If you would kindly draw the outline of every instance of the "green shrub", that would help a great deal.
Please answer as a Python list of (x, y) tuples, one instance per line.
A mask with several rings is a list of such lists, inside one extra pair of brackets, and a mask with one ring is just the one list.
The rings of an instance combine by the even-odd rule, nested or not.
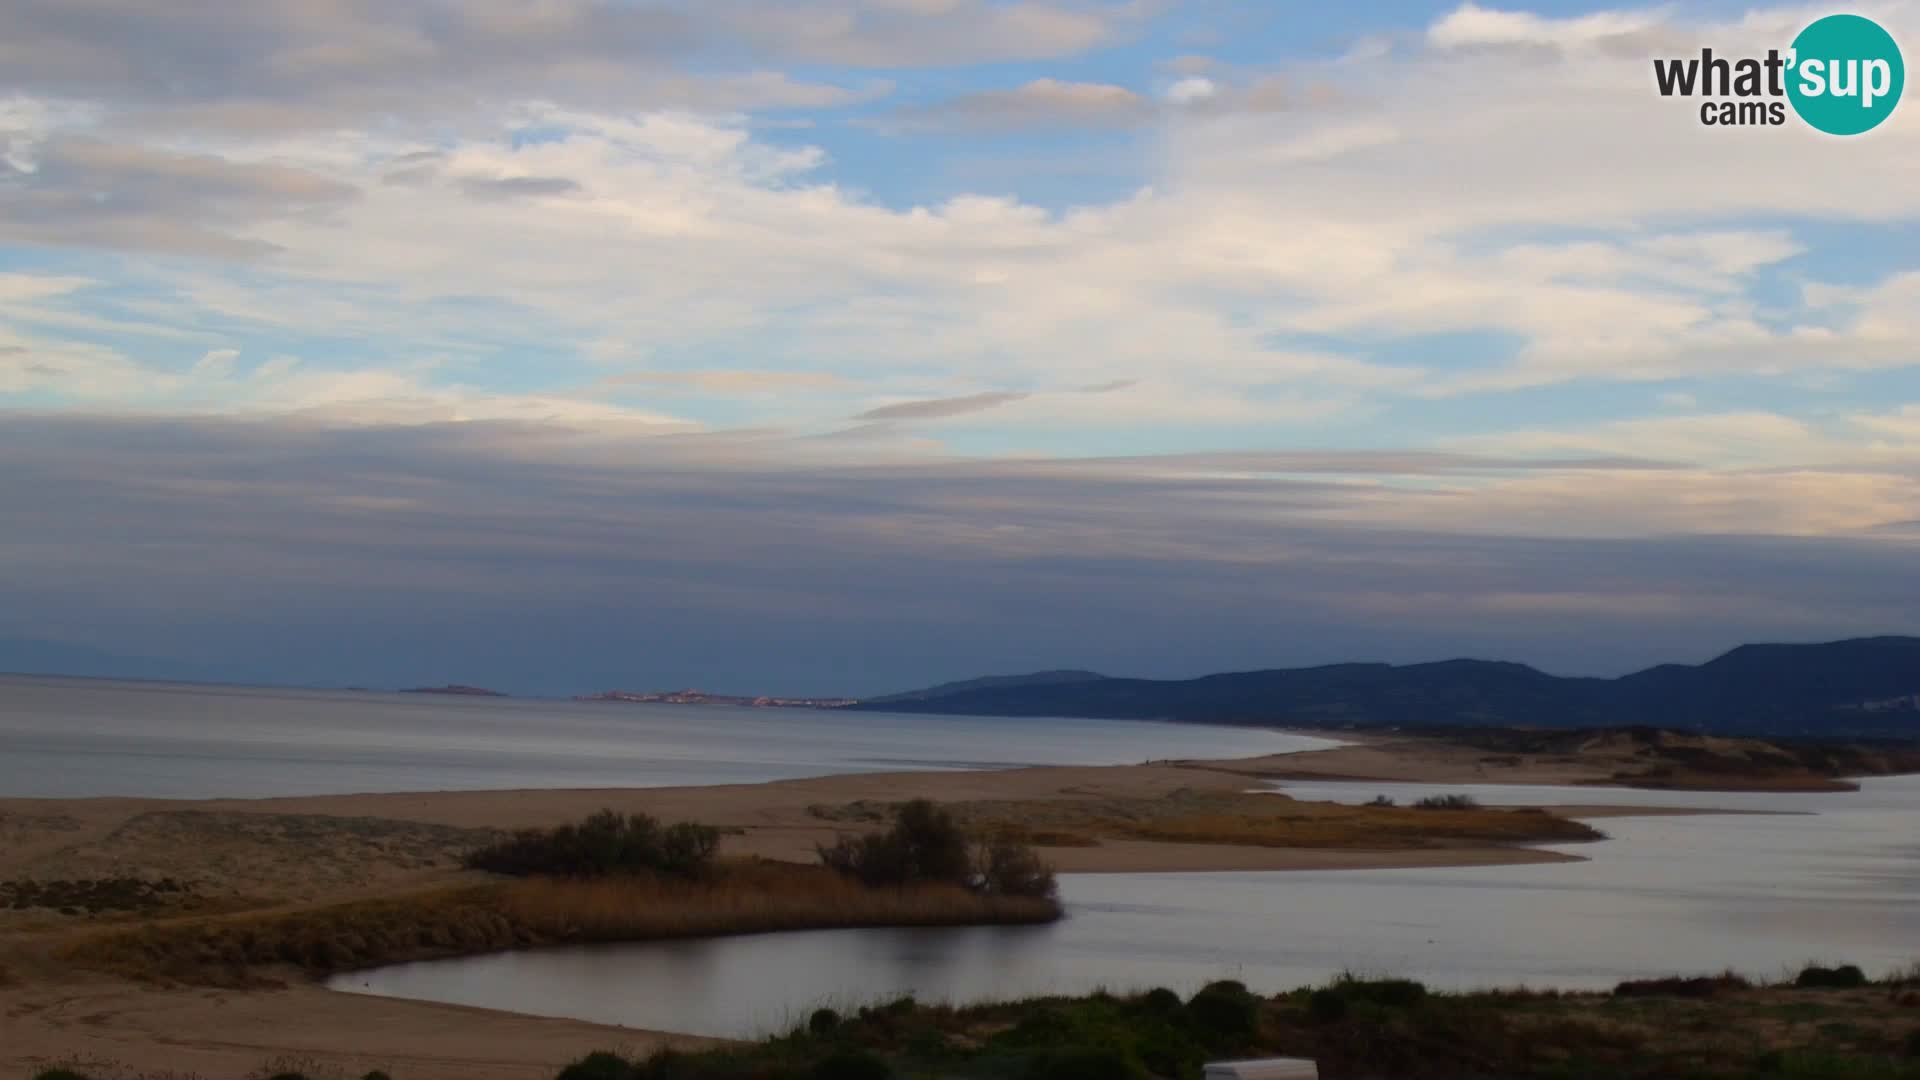
[(1106, 1047), (1075, 1047), (1048, 1051), (1032, 1058), (1025, 1073), (1026, 1080), (1144, 1080), (1144, 1071), (1139, 1064), (1117, 1048)]
[(829, 1033), (839, 1026), (841, 1018), (837, 1012), (830, 1008), (818, 1008), (810, 1015), (807, 1027), (809, 1032), (816, 1035), (821, 1035)]
[(1855, 989), (1867, 985), (1868, 981), (1862, 969), (1855, 965), (1848, 964), (1833, 968), (1818, 966), (1809, 966), (1802, 970), (1796, 978), (1794, 985), (1799, 988)]
[(1222, 1043), (1236, 1042), (1251, 1038), (1258, 1028), (1259, 1000), (1237, 983), (1215, 983), (1200, 990), (1187, 1003), (1186, 1012), (1194, 1026), (1207, 1037)]
[(812, 1080), (887, 1080), (893, 1074), (890, 1066), (878, 1056), (866, 1051), (843, 1051), (832, 1055), (818, 1062), (811, 1071)]
[(656, 820), (645, 814), (625, 815), (605, 809), (580, 822), (549, 829), (521, 829), (510, 838), (470, 853), (464, 860), (467, 867), (515, 876), (547, 876), (577, 878), (604, 877), (624, 873), (655, 873), (684, 877), (698, 876), (709, 866), (719, 846), (719, 830), (690, 823), (678, 823), (663, 830)]
[(632, 1063), (610, 1052), (598, 1051), (589, 1054), (584, 1058), (567, 1066), (559, 1073), (557, 1080), (635, 1080), (640, 1071)]
[(1040, 1047), (1065, 1042), (1074, 1036), (1078, 1030), (1073, 1019), (1064, 1008), (1053, 1006), (1045, 1006), (1026, 1013), (1004, 1037), (1005, 1041), (1016, 1046)]
[(1161, 1021), (1150, 1023), (1136, 1030), (1132, 1043), (1134, 1051), (1140, 1062), (1155, 1076), (1173, 1078), (1195, 1074), (1206, 1056), (1204, 1048), (1197, 1044), (1189, 1033), (1168, 1022)]
[(1178, 994), (1168, 988), (1160, 987), (1149, 991), (1139, 999), (1140, 1007), (1149, 1012), (1163, 1015), (1176, 1013), (1183, 1004)]
[(1378, 795), (1364, 805), (1369, 807), (1380, 808), (1388, 808), (1393, 807), (1397, 804), (1394, 799), (1385, 795)]
[(1350, 1010), (1347, 998), (1337, 990), (1329, 988), (1322, 988), (1313, 991), (1308, 1000), (1309, 1016), (1317, 1023), (1328, 1024), (1337, 1022), (1345, 1018)]
[(637, 1080), (679, 1080), (696, 1075), (700, 1071), (696, 1068), (694, 1056), (671, 1048), (663, 1048), (655, 1052), (635, 1069), (634, 1076)]
[(1616, 997), (1667, 996), (1693, 998), (1710, 998), (1721, 992), (1750, 989), (1751, 985), (1745, 978), (1731, 973), (1715, 976), (1679, 977), (1625, 981), (1617, 984), (1612, 993)]
[(1427, 988), (1418, 981), (1403, 979), (1378, 979), (1374, 980), (1344, 979), (1333, 987), (1337, 992), (1351, 1001), (1362, 1001), (1386, 1008), (1409, 1008), (1419, 1005), (1427, 996)]

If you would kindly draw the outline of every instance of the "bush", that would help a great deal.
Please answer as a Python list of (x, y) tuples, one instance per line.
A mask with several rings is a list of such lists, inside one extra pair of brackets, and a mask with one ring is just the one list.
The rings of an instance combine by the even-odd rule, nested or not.
[(986, 894), (1052, 899), (1057, 886), (1051, 871), (1025, 844), (1003, 839), (984, 844), (976, 854), (970, 847), (968, 838), (950, 813), (924, 798), (903, 803), (895, 812), (893, 824), (886, 832), (840, 837), (834, 845), (816, 848), (822, 864), (871, 887), (900, 886), (928, 883), (957, 885)]
[(639, 1071), (628, 1061), (612, 1053), (601, 1051), (590, 1053), (584, 1058), (565, 1067), (558, 1075), (557, 1080), (636, 1080)]
[(1145, 1076), (1140, 1065), (1118, 1049), (1110, 1047), (1075, 1047), (1042, 1053), (1031, 1059), (1025, 1074), (1027, 1080), (1139, 1080)]
[(1218, 1042), (1235, 1042), (1251, 1038), (1258, 1028), (1258, 999), (1238, 983), (1215, 983), (1200, 990), (1187, 1002), (1187, 1013), (1195, 1028)]
[(981, 846), (978, 861), (978, 886), (982, 891), (996, 895), (1053, 898), (1057, 895), (1057, 884), (1053, 872), (1030, 847), (1016, 842), (998, 839)]
[(685, 877), (697, 876), (705, 870), (717, 853), (720, 835), (716, 828), (681, 821), (670, 826), (662, 833), (658, 869), (667, 874)]
[(1472, 796), (1464, 794), (1450, 794), (1424, 797), (1412, 804), (1415, 808), (1437, 810), (1472, 810), (1480, 808), (1480, 804)]
[(1385, 1008), (1412, 1008), (1424, 1001), (1427, 995), (1427, 988), (1421, 982), (1405, 979), (1376, 979), (1372, 980), (1346, 979), (1336, 985), (1335, 991), (1351, 1001), (1362, 1001)]
[(1677, 977), (1643, 980), (1631, 980), (1618, 983), (1612, 993), (1616, 997), (1669, 996), (1691, 998), (1708, 998), (1722, 992), (1749, 989), (1752, 985), (1743, 977), (1730, 973), (1717, 976)]
[(1378, 795), (1364, 805), (1369, 807), (1384, 808), (1394, 807), (1396, 804), (1395, 800), (1385, 795)]
[(682, 877), (699, 876), (710, 864), (718, 848), (719, 834), (717, 828), (681, 822), (663, 830), (655, 819), (643, 814), (625, 815), (605, 809), (580, 822), (549, 829), (522, 829), (509, 839), (471, 852), (464, 861), (467, 867), (515, 876), (537, 875), (576, 878), (604, 877), (624, 873), (654, 873)]
[(655, 1052), (636, 1068), (634, 1075), (635, 1080), (683, 1080), (696, 1074), (695, 1058), (690, 1054), (669, 1048), (664, 1048)]
[(1862, 969), (1855, 965), (1848, 964), (1833, 968), (1818, 966), (1809, 966), (1802, 970), (1796, 978), (1794, 985), (1799, 988), (1855, 989), (1867, 985), (1868, 981)]
[(1155, 1076), (1172, 1078), (1193, 1076), (1207, 1056), (1204, 1049), (1196, 1043), (1188, 1031), (1166, 1021), (1156, 1021), (1137, 1029), (1132, 1040), (1133, 1051), (1142, 1065)]
[(1317, 1023), (1328, 1024), (1338, 1022), (1347, 1016), (1349, 1010), (1348, 999), (1336, 989), (1322, 988), (1313, 991), (1308, 1000), (1308, 1009), (1310, 1017)]
[(862, 1051), (842, 1051), (819, 1061), (811, 1071), (812, 1080), (888, 1080), (893, 1071), (886, 1062), (870, 1052)]
[(841, 838), (834, 846), (818, 848), (821, 861), (830, 868), (853, 877), (870, 886), (897, 886), (926, 882), (972, 885), (973, 867), (965, 835), (949, 813), (922, 798), (900, 805), (888, 832)]
[(823, 1035), (831, 1032), (840, 1025), (840, 1016), (836, 1011), (830, 1008), (818, 1008), (809, 1017), (807, 1028), (810, 1033), (816, 1035)]
[(1152, 1013), (1164, 1015), (1177, 1012), (1183, 1004), (1178, 994), (1168, 988), (1161, 987), (1149, 991), (1140, 998), (1139, 1002), (1143, 1009)]

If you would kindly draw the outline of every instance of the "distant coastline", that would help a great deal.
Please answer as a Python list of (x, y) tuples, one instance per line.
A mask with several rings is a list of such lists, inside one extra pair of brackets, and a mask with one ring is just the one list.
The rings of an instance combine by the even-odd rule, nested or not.
[(616, 690), (577, 696), (572, 700), (587, 702), (602, 702), (644, 704), (715, 705), (773, 708), (841, 708), (857, 704), (859, 699), (847, 697), (822, 698), (732, 695), (718, 694), (692, 689), (642, 692)]
[(506, 697), (511, 696), (503, 692), (476, 686), (457, 684), (448, 684), (440, 687), (427, 687), (407, 688), (397, 691), (401, 693), (485, 697)]

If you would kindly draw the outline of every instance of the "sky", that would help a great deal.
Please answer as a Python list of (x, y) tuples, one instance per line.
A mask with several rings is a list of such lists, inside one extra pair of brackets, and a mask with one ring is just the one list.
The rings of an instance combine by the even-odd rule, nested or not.
[[(1829, 7), (1230, 3), (1213, 0), (265, 0), (240, 7), (105, 0), (0, 0), (0, 668), (8, 661), (326, 685), (470, 682), (529, 694), (676, 687), (795, 694), (872, 694), (974, 675), (1066, 667), (1160, 677), (1360, 659), (1503, 658), (1582, 675), (1708, 658), (1738, 643), (1920, 631), (1920, 103), (1855, 138), (1786, 126), (1703, 128), (1694, 103), (1656, 94), (1654, 57), (1765, 55)], [(1920, 51), (1920, 1), (1854, 7)]]

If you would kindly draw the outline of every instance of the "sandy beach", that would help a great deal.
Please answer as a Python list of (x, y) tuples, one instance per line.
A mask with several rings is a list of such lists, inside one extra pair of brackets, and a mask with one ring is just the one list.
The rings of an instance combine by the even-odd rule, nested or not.
[[(67, 880), (129, 877), (191, 881), (212, 910), (276, 910), (381, 896), (480, 879), (458, 866), (458, 854), (504, 828), (559, 824), (603, 808), (713, 824), (726, 831), (725, 854), (811, 862), (816, 845), (848, 829), (843, 809), (923, 797), (944, 803), (1001, 807), (1040, 820), (1094, 806), (1236, 799), (1268, 777), (1476, 783), (1601, 783), (1618, 765), (1610, 759), (1498, 757), (1425, 739), (1368, 738), (1337, 749), (1234, 761), (1163, 762), (1132, 766), (864, 774), (718, 787), (371, 794), (255, 800), (0, 800), (0, 880)], [(114, 1062), (128, 1070), (238, 1077), (276, 1059), (302, 1059), (341, 1076), (381, 1067), (401, 1080), (546, 1080), (562, 1064), (596, 1048), (646, 1049), (672, 1038), (658, 1033), (331, 993), (294, 974), (280, 973), (276, 985), (241, 990), (143, 984), (70, 972), (54, 955), (61, 942), (132, 918), (109, 913), (75, 918), (40, 910), (0, 912), (0, 1069), (20, 1077), (63, 1060)], [(1453, 866), (1558, 861), (1575, 857), (1517, 845), (1442, 843), (1394, 848), (1283, 847), (1107, 838), (1087, 846), (1040, 846), (1061, 872), (1275, 870)], [(1669, 812), (1606, 807), (1602, 788), (1580, 815)]]

